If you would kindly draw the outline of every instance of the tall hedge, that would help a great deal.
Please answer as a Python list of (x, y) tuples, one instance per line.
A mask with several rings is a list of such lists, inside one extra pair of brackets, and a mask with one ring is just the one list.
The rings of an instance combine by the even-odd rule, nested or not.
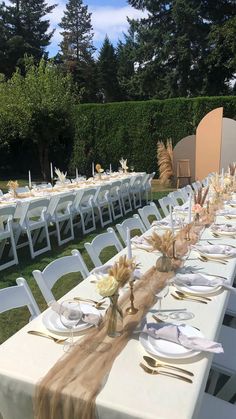
[(156, 146), (158, 140), (166, 141), (168, 137), (172, 139), (174, 145), (184, 137), (195, 133), (198, 123), (211, 110), (223, 106), (225, 117), (236, 119), (236, 96), (229, 97), (204, 97), (187, 99), (183, 98), (163, 100), (155, 100), (139, 102), (128, 102), (104, 104), (87, 104), (78, 106), (77, 125), (70, 165), (72, 170), (77, 166), (81, 173), (91, 173), (91, 167), (92, 161), (99, 162), (106, 170), (111, 162), (114, 169), (118, 167), (120, 157), (128, 158), (129, 165), (133, 164), (136, 171), (157, 171)]

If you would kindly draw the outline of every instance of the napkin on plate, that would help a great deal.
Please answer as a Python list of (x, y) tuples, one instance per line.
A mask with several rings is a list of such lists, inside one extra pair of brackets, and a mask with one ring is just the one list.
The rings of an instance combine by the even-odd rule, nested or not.
[(212, 226), (212, 230), (214, 230), (220, 232), (235, 232), (236, 234), (236, 226), (231, 224), (215, 224), (213, 225)]
[[(90, 313), (85, 313), (81, 312), (81, 316), (80, 318), (83, 322), (96, 326), (98, 326), (101, 320), (101, 316), (99, 315), (94, 314)], [(55, 301), (48, 303), (48, 306), (59, 315), (62, 314), (61, 304)], [(73, 313), (77, 310), (66, 308), (63, 307), (63, 315), (64, 317), (69, 319), (73, 319), (74, 314), (75, 314), (79, 315), (77, 313)]]
[(181, 345), (188, 349), (198, 351), (202, 351), (216, 353), (220, 353), (224, 352), (223, 348), (221, 344), (207, 339), (202, 337), (189, 337), (183, 333), (181, 329), (176, 325), (171, 324), (163, 325), (148, 325), (148, 324), (144, 327), (143, 332), (156, 339), (161, 339), (176, 343)]
[[(170, 220), (159, 220), (157, 221), (153, 221), (152, 226), (159, 227), (170, 228), (171, 230), (172, 226)], [(173, 228), (175, 228), (176, 229), (181, 227), (181, 222), (178, 221), (173, 219)]]
[(236, 249), (232, 247), (229, 245), (198, 245), (196, 246), (192, 246), (192, 249), (211, 255), (212, 254), (221, 254), (230, 257), (236, 256)]
[(136, 236), (131, 239), (131, 243), (136, 247), (147, 251), (150, 252), (154, 251), (153, 250), (152, 246), (149, 244), (143, 236)]
[(236, 293), (236, 288), (233, 287), (226, 282), (225, 282), (224, 278), (222, 278), (214, 277), (214, 275), (210, 276), (212, 279), (209, 278), (209, 275), (205, 275), (200, 273), (195, 273), (197, 274), (176, 274), (175, 278), (173, 280), (174, 283), (178, 285), (182, 285), (187, 287), (196, 286), (205, 286), (212, 287), (221, 286), (226, 289), (235, 293)]
[(236, 207), (235, 209), (233, 208), (231, 209), (225, 209), (219, 210), (217, 211), (217, 215), (229, 215), (229, 216), (231, 215), (236, 216)]

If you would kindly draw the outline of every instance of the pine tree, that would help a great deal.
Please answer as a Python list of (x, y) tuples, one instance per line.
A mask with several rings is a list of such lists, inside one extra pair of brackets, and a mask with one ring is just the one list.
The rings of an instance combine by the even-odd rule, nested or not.
[[(227, 91), (227, 83), (235, 72), (235, 40), (235, 24), (236, 2), (232, 0), (204, 0), (200, 2), (196, 0), (129, 0), (130, 4), (138, 9), (148, 11), (148, 16), (138, 21), (132, 20), (130, 24), (136, 34), (137, 47), (135, 49), (135, 55), (138, 67), (133, 78), (140, 86), (141, 95), (145, 98), (162, 97), (189, 96), (203, 94), (216, 94), (218, 85), (219, 93), (223, 93), (225, 87)], [(225, 32), (227, 29), (227, 37)]]
[(91, 13), (88, 12), (88, 6), (83, 5), (83, 0), (69, 0), (66, 6), (66, 10), (59, 26), (64, 30), (60, 34), (64, 37), (60, 45), (63, 65), (65, 69), (71, 73), (75, 82), (77, 83), (79, 88), (82, 93), (82, 101), (88, 101), (95, 100), (96, 96), (96, 84), (95, 63), (92, 55), (95, 50), (92, 42), (93, 36), (91, 20)]
[(120, 99), (120, 89), (118, 81), (117, 73), (118, 69), (117, 57), (113, 46), (108, 37), (106, 36), (100, 52), (97, 65), (98, 65), (98, 73), (99, 87), (101, 92), (103, 96), (103, 101), (108, 102), (116, 101)]
[(49, 43), (54, 31), (48, 31), (50, 24), (49, 20), (43, 18), (47, 15), (55, 8), (55, 5), (48, 6), (48, 4), (43, 0), (10, 0), (11, 5), (6, 7), (4, 15), (0, 12), (0, 16), (5, 18), (5, 29), (8, 28), (7, 50), (6, 54), (7, 67), (5, 73), (9, 76), (11, 75), (17, 65), (21, 65), (25, 54), (33, 56), (36, 62), (39, 62), (41, 58), (45, 55), (45, 50)]

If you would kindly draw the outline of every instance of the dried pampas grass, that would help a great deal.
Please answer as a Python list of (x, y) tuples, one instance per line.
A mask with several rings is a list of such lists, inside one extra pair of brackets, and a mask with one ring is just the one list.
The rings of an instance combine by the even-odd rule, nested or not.
[(174, 243), (175, 238), (173, 234), (170, 230), (167, 230), (163, 235), (159, 235), (155, 232), (154, 231), (150, 237), (145, 237), (145, 239), (149, 245), (151, 245), (153, 250), (157, 250), (161, 252), (163, 255), (167, 255), (168, 256), (172, 250), (173, 246), (173, 241)]
[(159, 175), (160, 183), (163, 185), (167, 185), (167, 186), (171, 184), (171, 177), (172, 179), (174, 173), (173, 170), (173, 150), (172, 143), (171, 139), (168, 139), (166, 145), (161, 141), (157, 143), (157, 156), (159, 171)]

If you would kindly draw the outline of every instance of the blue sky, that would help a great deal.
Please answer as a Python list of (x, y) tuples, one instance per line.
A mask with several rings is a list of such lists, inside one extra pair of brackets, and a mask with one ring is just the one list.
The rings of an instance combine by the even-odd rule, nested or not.
[[(84, 4), (87, 4), (90, 12), (92, 12), (92, 21), (94, 36), (94, 46), (99, 49), (100, 48), (106, 34), (107, 34), (113, 44), (116, 45), (117, 41), (123, 37), (123, 32), (127, 32), (128, 27), (127, 16), (131, 18), (137, 18), (142, 17), (143, 13), (131, 7), (126, 0), (84, 0)], [(49, 16), (51, 22), (51, 26), (56, 30), (50, 46), (48, 49), (51, 57), (56, 54), (58, 50), (58, 45), (61, 39), (60, 32), (58, 25), (63, 15), (63, 11), (65, 8), (66, 0), (47, 0), (48, 4), (53, 4), (57, 3), (58, 5)]]

